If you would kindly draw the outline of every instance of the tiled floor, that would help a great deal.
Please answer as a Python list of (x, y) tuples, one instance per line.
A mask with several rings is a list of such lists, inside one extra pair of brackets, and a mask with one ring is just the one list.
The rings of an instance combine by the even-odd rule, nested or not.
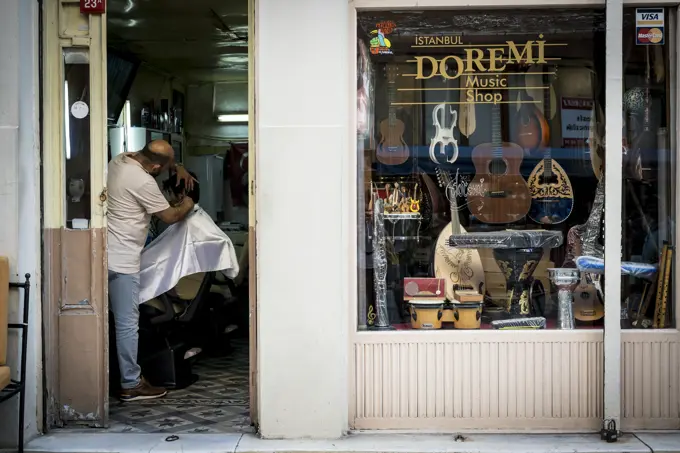
[(202, 358), (194, 365), (193, 372), (199, 376), (199, 380), (188, 388), (169, 392), (164, 399), (127, 403), (122, 403), (112, 397), (110, 401), (110, 428), (103, 430), (95, 430), (113, 433), (131, 432), (136, 433), (249, 433), (255, 431), (250, 425), (249, 409), (248, 352), (247, 341), (236, 340), (232, 342), (233, 350), (227, 357), (213, 358)]

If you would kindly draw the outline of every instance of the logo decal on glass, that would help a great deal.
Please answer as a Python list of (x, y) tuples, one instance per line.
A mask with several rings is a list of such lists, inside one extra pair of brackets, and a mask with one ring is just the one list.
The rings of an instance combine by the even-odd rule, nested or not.
[(393, 53), (391, 48), (392, 46), (391, 41), (386, 37), (389, 35), (396, 29), (396, 24), (392, 21), (384, 21), (376, 24), (376, 29), (371, 31), (370, 33), (373, 37), (370, 41), (370, 53), (376, 55), (392, 55)]

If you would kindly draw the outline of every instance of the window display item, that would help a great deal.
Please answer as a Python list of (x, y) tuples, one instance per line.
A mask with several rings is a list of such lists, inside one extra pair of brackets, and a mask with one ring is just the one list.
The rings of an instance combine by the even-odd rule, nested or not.
[(604, 318), (604, 302), (592, 281), (589, 274), (581, 272), (579, 278), (580, 278), (578, 286), (573, 290), (573, 309), (575, 319), (582, 322), (593, 322)]
[(376, 318), (373, 327), (379, 329), (385, 329), (390, 328), (389, 317), (387, 303), (387, 288), (386, 284), (387, 268), (386, 246), (385, 241), (384, 210), (384, 201), (376, 196), (373, 203), (373, 266)]
[(558, 290), (558, 324), (560, 329), (565, 330), (570, 330), (575, 328), (575, 321), (573, 307), (573, 298), (572, 293), (578, 284), (579, 280), (579, 270), (571, 268), (552, 268), (548, 270), (550, 278), (552, 282)]
[(453, 309), (454, 327), (457, 329), (480, 329), (481, 325), (482, 303), (453, 303)]
[(460, 173), (456, 172), (456, 178), (451, 178), (449, 172), (437, 168), (437, 178), (440, 186), (445, 188), (447, 197), (449, 199), (451, 218), (450, 226), (444, 227), (440, 233), (435, 247), (434, 260), (434, 266), (435, 276), (446, 280), (446, 296), (449, 301), (455, 300), (454, 289), (461, 286), (483, 292), (485, 287), (485, 275), (484, 270), (479, 252), (473, 248), (449, 248), (448, 241), (451, 235), (466, 234), (465, 230), (460, 223), (457, 203), (456, 182)]
[(480, 232), (452, 235), (449, 241), (449, 245), (460, 248), (488, 248), (493, 249), (493, 256), (505, 277), (508, 297), (505, 303), (505, 310), (513, 317), (530, 315), (537, 301), (532, 296), (532, 292), (542, 292), (540, 282), (533, 278), (533, 274), (544, 253), (544, 248), (552, 248), (559, 247), (562, 243), (563, 236), (561, 231), (538, 230), (508, 230), (492, 232)]
[[(476, 111), (474, 103), (465, 102), (467, 95), (464, 90), (460, 90), (460, 96), (459, 100), (461, 103), (459, 111), (459, 129), (462, 135), (469, 137), (476, 131)], [(469, 76), (465, 76), (465, 86), (469, 86), (471, 80)]]
[(513, 330), (536, 329), (546, 329), (546, 319), (543, 317), (532, 317), (530, 318), (524, 318), (500, 320), (492, 321), (491, 324), (492, 328), (500, 330)]
[(455, 290), (454, 293), (454, 303), (465, 304), (470, 304), (481, 303), (483, 300), (483, 295), (476, 291), (472, 290)]
[(404, 278), (404, 300), (414, 300), (439, 298), (443, 299), (445, 295), (445, 280), (441, 278)]
[(410, 154), (410, 150), (403, 137), (405, 130), (405, 125), (396, 115), (396, 111), (393, 105), (395, 101), (397, 70), (396, 66), (389, 65), (386, 70), (387, 71), (389, 98), (389, 111), (388, 118), (381, 121), (379, 126), (381, 137), (376, 150), (376, 157), (378, 161), (386, 165), (399, 165), (405, 163), (408, 159)]
[[(450, 108), (451, 119), (450, 123), (450, 127), (446, 127), (446, 104), (441, 103), (433, 109), (432, 117), (435, 128), (435, 135), (431, 140), (429, 150), (430, 159), (436, 164), (440, 164), (444, 160), (449, 163), (455, 162), (458, 156), (459, 150), (457, 141), (454, 137), (453, 131), (456, 126), (458, 116), (458, 112), (452, 108)], [(450, 144), (452, 148), (452, 152), (450, 157), (446, 157), (447, 148)], [(434, 153), (439, 147), (439, 157)]]
[(502, 142), (500, 108), (498, 104), (494, 104), (492, 108), (493, 112), (492, 121), (492, 142), (478, 145), (472, 150), (472, 159), (476, 173), (468, 188), (468, 205), (471, 213), (483, 223), (496, 224), (503, 224), (512, 223), (520, 220), (528, 214), (531, 204), (531, 196), (526, 182), (520, 174), (520, 166), (523, 160), (524, 151), (518, 144), (507, 142)]
[(142, 251), (140, 269), (140, 303), (150, 300), (174, 288), (182, 277), (199, 273), (221, 271), (227, 278), (235, 278), (240, 270), (232, 242), (203, 209), (196, 205), (194, 211), (182, 221), (171, 225)]
[(431, 300), (423, 299), (421, 300), (411, 300), (409, 303), (409, 308), (412, 328), (417, 329), (429, 330), (432, 329), (441, 329), (444, 307), (444, 300), (430, 299)]

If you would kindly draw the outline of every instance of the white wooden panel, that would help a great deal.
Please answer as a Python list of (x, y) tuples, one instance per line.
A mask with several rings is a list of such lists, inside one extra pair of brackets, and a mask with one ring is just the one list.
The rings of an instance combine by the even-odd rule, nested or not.
[[(516, 430), (598, 431), (603, 415), (603, 370), (604, 356), (602, 331), (588, 331), (495, 332), (489, 331), (463, 332), (427, 332), (359, 333), (354, 336), (353, 361), (356, 372), (352, 406), (357, 409), (352, 418), (354, 429), (398, 429), (440, 431), (475, 430)], [(680, 334), (676, 331), (636, 332), (627, 330), (623, 334), (621, 373), (622, 429), (680, 429)]]

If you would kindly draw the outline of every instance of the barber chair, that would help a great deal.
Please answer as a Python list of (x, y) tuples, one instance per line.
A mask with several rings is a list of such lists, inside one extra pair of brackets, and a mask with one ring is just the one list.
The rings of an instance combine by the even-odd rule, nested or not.
[(200, 342), (195, 333), (201, 331), (200, 321), (205, 310), (215, 273), (209, 272), (192, 275), (182, 278), (174, 289), (175, 294), (166, 293), (140, 305), (140, 328), (139, 361), (144, 376), (151, 384), (171, 389), (182, 389), (196, 382), (198, 377), (192, 373), (192, 365), (196, 358), (196, 347)]

